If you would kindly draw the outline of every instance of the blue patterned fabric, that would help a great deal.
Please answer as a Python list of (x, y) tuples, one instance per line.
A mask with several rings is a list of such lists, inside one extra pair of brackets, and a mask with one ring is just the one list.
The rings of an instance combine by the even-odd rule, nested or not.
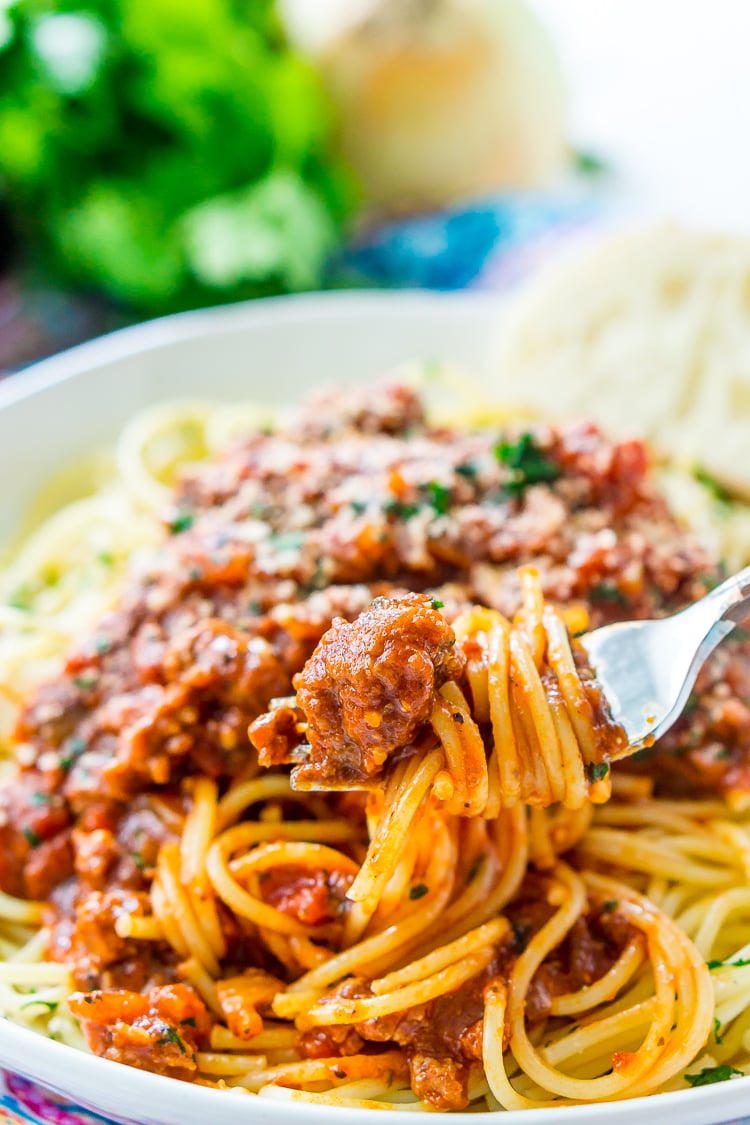
[(604, 219), (610, 206), (597, 194), (575, 190), (558, 196), (519, 194), (509, 194), (483, 200), (443, 213), (428, 214), (386, 224), (362, 235), (351, 244), (339, 264), (340, 270), (354, 281), (389, 288), (412, 287), (445, 291), (469, 288), (504, 288), (528, 272), (549, 250), (551, 241), (557, 242)]

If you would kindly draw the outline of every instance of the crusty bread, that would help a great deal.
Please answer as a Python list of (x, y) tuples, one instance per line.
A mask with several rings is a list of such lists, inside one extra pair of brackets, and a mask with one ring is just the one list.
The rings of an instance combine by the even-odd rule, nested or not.
[(575, 259), (553, 266), (522, 293), (502, 324), (495, 363), (503, 399), (554, 417), (594, 417), (615, 434), (645, 435), (657, 451), (684, 463), (700, 466), (733, 489), (750, 497), (750, 238), (663, 226), (609, 239)]

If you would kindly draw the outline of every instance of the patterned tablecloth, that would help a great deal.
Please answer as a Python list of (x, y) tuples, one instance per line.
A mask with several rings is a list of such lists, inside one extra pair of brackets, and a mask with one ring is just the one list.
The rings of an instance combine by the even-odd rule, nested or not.
[(111, 1125), (106, 1119), (45, 1092), (31, 1083), (17, 1076), (0, 1071), (0, 1125), (43, 1125)]

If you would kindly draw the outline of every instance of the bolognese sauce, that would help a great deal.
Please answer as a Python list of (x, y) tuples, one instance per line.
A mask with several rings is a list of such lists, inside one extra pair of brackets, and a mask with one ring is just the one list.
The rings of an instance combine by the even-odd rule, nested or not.
[[(433, 744), (428, 722), (441, 688), (464, 680), (472, 643), (457, 644), (452, 624), (477, 605), (512, 619), (523, 602), (517, 568), (534, 566), (546, 601), (579, 614), (591, 626), (670, 613), (705, 593), (718, 571), (697, 541), (671, 514), (650, 477), (648, 452), (641, 441), (610, 441), (593, 425), (528, 425), (474, 432), (432, 426), (415, 391), (388, 381), (367, 390), (340, 391), (313, 399), (282, 427), (241, 440), (223, 456), (185, 475), (165, 515), (165, 542), (144, 573), (132, 577), (115, 612), (69, 656), (62, 672), (28, 699), (17, 724), (19, 774), (0, 791), (0, 887), (10, 895), (48, 901), (49, 957), (71, 964), (78, 991), (69, 1003), (96, 1054), (189, 1080), (224, 1002), (213, 1011), (184, 978), (182, 955), (163, 934), (146, 940), (121, 935), (117, 918), (152, 918), (151, 892), (162, 850), (180, 839), (197, 778), (209, 778), (220, 795), (268, 770), (293, 774), (302, 789), (352, 789), (358, 792), (314, 794), (314, 808), (340, 825), (343, 854), (360, 864), (368, 816), (389, 768)], [(480, 1058), (484, 997), (554, 912), (543, 863), (524, 880), (506, 909), (512, 926), (481, 971), (444, 995), (389, 1016), (300, 1030), (296, 1047), (303, 1060), (398, 1052), (416, 1093), (431, 1107), (461, 1108)], [(289, 920), (299, 945), (285, 945), (217, 899), (221, 977), (265, 973), (266, 990), (244, 1006), (254, 1028), (273, 1016), (272, 993), (343, 946), (352, 873), (287, 865), (257, 875), (261, 903)], [(631, 768), (652, 775), (658, 791), (686, 794), (750, 791), (749, 646), (744, 641), (721, 652), (703, 674), (689, 713), (656, 751)], [(547, 1019), (551, 998), (601, 979), (636, 933), (628, 917), (591, 893), (586, 911), (536, 975), (525, 1008), (531, 1024)], [(273, 824), (307, 816), (284, 795), (265, 807), (262, 840), (273, 840)], [(369, 980), (352, 973), (334, 989), (338, 998), (371, 996)], [(417, 884), (401, 889), (413, 902), (432, 891)]]

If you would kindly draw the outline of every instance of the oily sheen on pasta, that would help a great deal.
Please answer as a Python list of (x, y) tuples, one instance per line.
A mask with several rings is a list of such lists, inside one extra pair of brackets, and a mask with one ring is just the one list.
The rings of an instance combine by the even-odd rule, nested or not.
[(660, 745), (631, 761), (574, 637), (611, 620), (667, 614), (707, 592), (721, 569), (671, 512), (650, 477), (648, 452), (640, 440), (609, 440), (592, 424), (431, 424), (414, 389), (389, 380), (366, 390), (330, 392), (275, 420), (202, 403), (166, 405), (131, 422), (115, 454), (115, 469), (95, 494), (52, 516), (17, 553), (2, 578), (0, 674), (8, 773), (0, 791), (0, 1006), (12, 1019), (121, 1063), (248, 1095), (373, 1108), (512, 1109), (617, 1099), (730, 1079), (750, 1067), (750, 649), (742, 635), (705, 668), (685, 716)]

